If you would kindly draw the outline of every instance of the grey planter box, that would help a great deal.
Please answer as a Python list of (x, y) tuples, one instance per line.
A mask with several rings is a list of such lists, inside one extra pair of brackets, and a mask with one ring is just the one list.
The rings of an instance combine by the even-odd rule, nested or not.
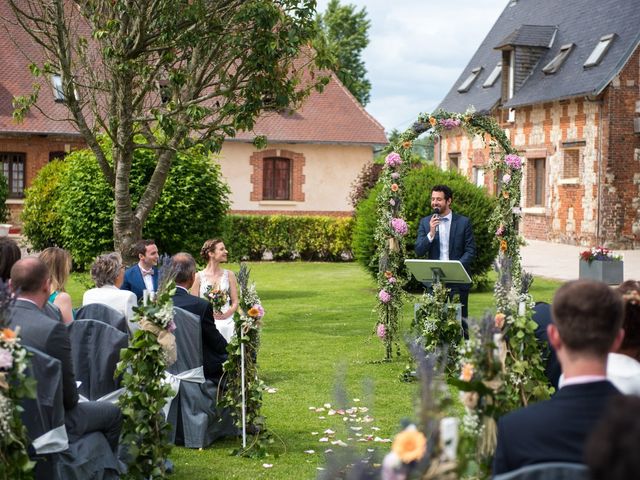
[(610, 285), (617, 285), (623, 282), (623, 261), (601, 261), (595, 260), (590, 264), (580, 258), (579, 269), (579, 279), (589, 279), (603, 282)]

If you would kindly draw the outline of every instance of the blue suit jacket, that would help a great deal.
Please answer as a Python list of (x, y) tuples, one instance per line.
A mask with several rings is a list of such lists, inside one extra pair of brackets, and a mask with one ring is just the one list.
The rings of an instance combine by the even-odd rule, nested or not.
[[(449, 238), (449, 259), (460, 261), (469, 274), (471, 265), (476, 253), (476, 247), (470, 220), (464, 216), (452, 212), (452, 215)], [(415, 249), (416, 255), (421, 258), (426, 255), (428, 259), (437, 260), (440, 258), (440, 241), (438, 232), (437, 231), (433, 241), (429, 241), (428, 236), (430, 229), (429, 223), (431, 219), (432, 215), (420, 219)]]
[[(146, 288), (139, 265), (136, 264), (126, 270), (123, 283), (120, 288), (122, 290), (127, 290), (133, 292), (139, 301), (143, 296), (143, 292)], [(153, 279), (154, 291), (157, 291), (158, 285), (158, 272), (157, 267), (153, 266)]]
[(584, 463), (583, 451), (588, 436), (604, 413), (612, 397), (621, 393), (608, 380), (583, 384), (569, 385), (562, 388), (549, 400), (536, 403), (508, 414), (500, 419), (498, 424), (497, 445), (493, 465), (493, 475), (515, 470), (526, 465), (539, 463), (554, 462)]

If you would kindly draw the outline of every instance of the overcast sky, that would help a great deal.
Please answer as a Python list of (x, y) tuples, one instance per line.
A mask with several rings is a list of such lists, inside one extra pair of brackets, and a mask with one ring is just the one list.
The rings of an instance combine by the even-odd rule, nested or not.
[[(371, 23), (369, 34), (370, 43), (363, 55), (369, 79), (372, 84), (371, 99), (366, 108), (385, 128), (387, 132), (394, 128), (405, 130), (421, 112), (430, 112), (439, 104), (456, 80), (506, 5), (507, 0), (342, 0), (341, 4), (353, 4), (360, 8), (365, 7)], [(318, 0), (318, 12), (324, 11), (329, 0)]]

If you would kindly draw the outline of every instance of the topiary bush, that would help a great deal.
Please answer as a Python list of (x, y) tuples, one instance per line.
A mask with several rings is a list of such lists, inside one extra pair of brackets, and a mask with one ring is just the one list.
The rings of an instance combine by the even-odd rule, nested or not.
[(23, 234), (28, 237), (32, 246), (36, 250), (42, 250), (48, 247), (61, 245), (62, 240), (61, 233), (63, 224), (59, 209), (58, 203), (61, 198), (61, 180), (65, 177), (68, 164), (60, 160), (54, 160), (46, 165), (39, 171), (30, 188), (25, 191), (25, 199), (21, 216)]
[[(495, 199), (487, 195), (485, 190), (472, 184), (463, 176), (455, 172), (441, 170), (434, 166), (424, 166), (411, 171), (405, 178), (405, 195), (404, 216), (409, 227), (409, 233), (406, 238), (408, 256), (411, 258), (415, 243), (420, 219), (432, 213), (430, 203), (432, 186), (439, 184), (448, 184), (454, 192), (452, 210), (471, 219), (476, 246), (476, 257), (472, 265), (470, 274), (475, 283), (479, 282), (490, 268), (497, 254), (497, 246), (492, 235), (489, 231), (487, 222), (495, 206)], [(379, 187), (370, 190), (369, 196), (358, 205), (355, 217), (356, 221), (352, 244), (356, 260), (368, 270), (375, 277), (378, 270), (377, 260), (375, 255), (376, 198)]]
[(230, 215), (227, 219), (226, 231), (224, 235), (225, 245), (230, 253), (230, 257), (235, 260), (261, 260), (266, 251), (271, 252), (274, 260), (292, 260), (296, 259), (333, 261), (352, 259), (351, 242), (354, 220), (350, 217), (298, 216), (276, 215)]
[[(87, 149), (68, 154), (58, 171), (43, 169), (39, 174), (32, 188), (28, 190), (26, 202), (30, 209), (23, 217), (25, 233), (36, 247), (55, 244), (70, 251), (75, 263), (81, 268), (89, 265), (97, 254), (113, 249), (113, 229), (114, 203), (112, 190), (104, 178), (92, 153)], [(202, 149), (191, 149), (188, 154), (181, 153), (177, 155), (160, 198), (144, 225), (143, 234), (144, 238), (154, 238), (160, 250), (167, 253), (174, 253), (182, 250), (197, 254), (204, 240), (222, 233), (226, 212), (229, 207), (228, 195), (229, 189), (222, 179), (220, 169)], [(134, 203), (138, 201), (152, 174), (155, 163), (154, 157), (150, 152), (137, 150), (131, 173), (131, 193)], [(53, 210), (48, 218), (40, 215), (47, 208)], [(107, 153), (111, 150), (106, 140), (103, 147)]]
[(0, 223), (6, 222), (8, 217), (8, 210), (6, 205), (6, 201), (9, 193), (8, 184), (6, 179), (0, 171)]

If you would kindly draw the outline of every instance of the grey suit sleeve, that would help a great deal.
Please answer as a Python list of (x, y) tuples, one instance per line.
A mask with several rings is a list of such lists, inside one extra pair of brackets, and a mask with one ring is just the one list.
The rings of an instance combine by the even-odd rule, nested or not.
[(431, 216), (424, 218), (420, 220), (415, 248), (415, 252), (418, 257), (423, 257), (427, 254), (432, 242), (428, 238), (428, 234), (430, 230), (429, 223)]
[(464, 235), (464, 252), (460, 260), (463, 265), (469, 274), (471, 265), (476, 255), (476, 246), (473, 234), (471, 223), (469, 219), (465, 222)]
[(60, 322), (55, 327), (49, 336), (46, 347), (48, 353), (55, 358), (60, 360), (62, 368), (63, 396), (63, 400), (65, 411), (73, 408), (78, 402), (78, 396), (74, 370), (71, 352), (71, 347), (70, 338), (66, 326)]

